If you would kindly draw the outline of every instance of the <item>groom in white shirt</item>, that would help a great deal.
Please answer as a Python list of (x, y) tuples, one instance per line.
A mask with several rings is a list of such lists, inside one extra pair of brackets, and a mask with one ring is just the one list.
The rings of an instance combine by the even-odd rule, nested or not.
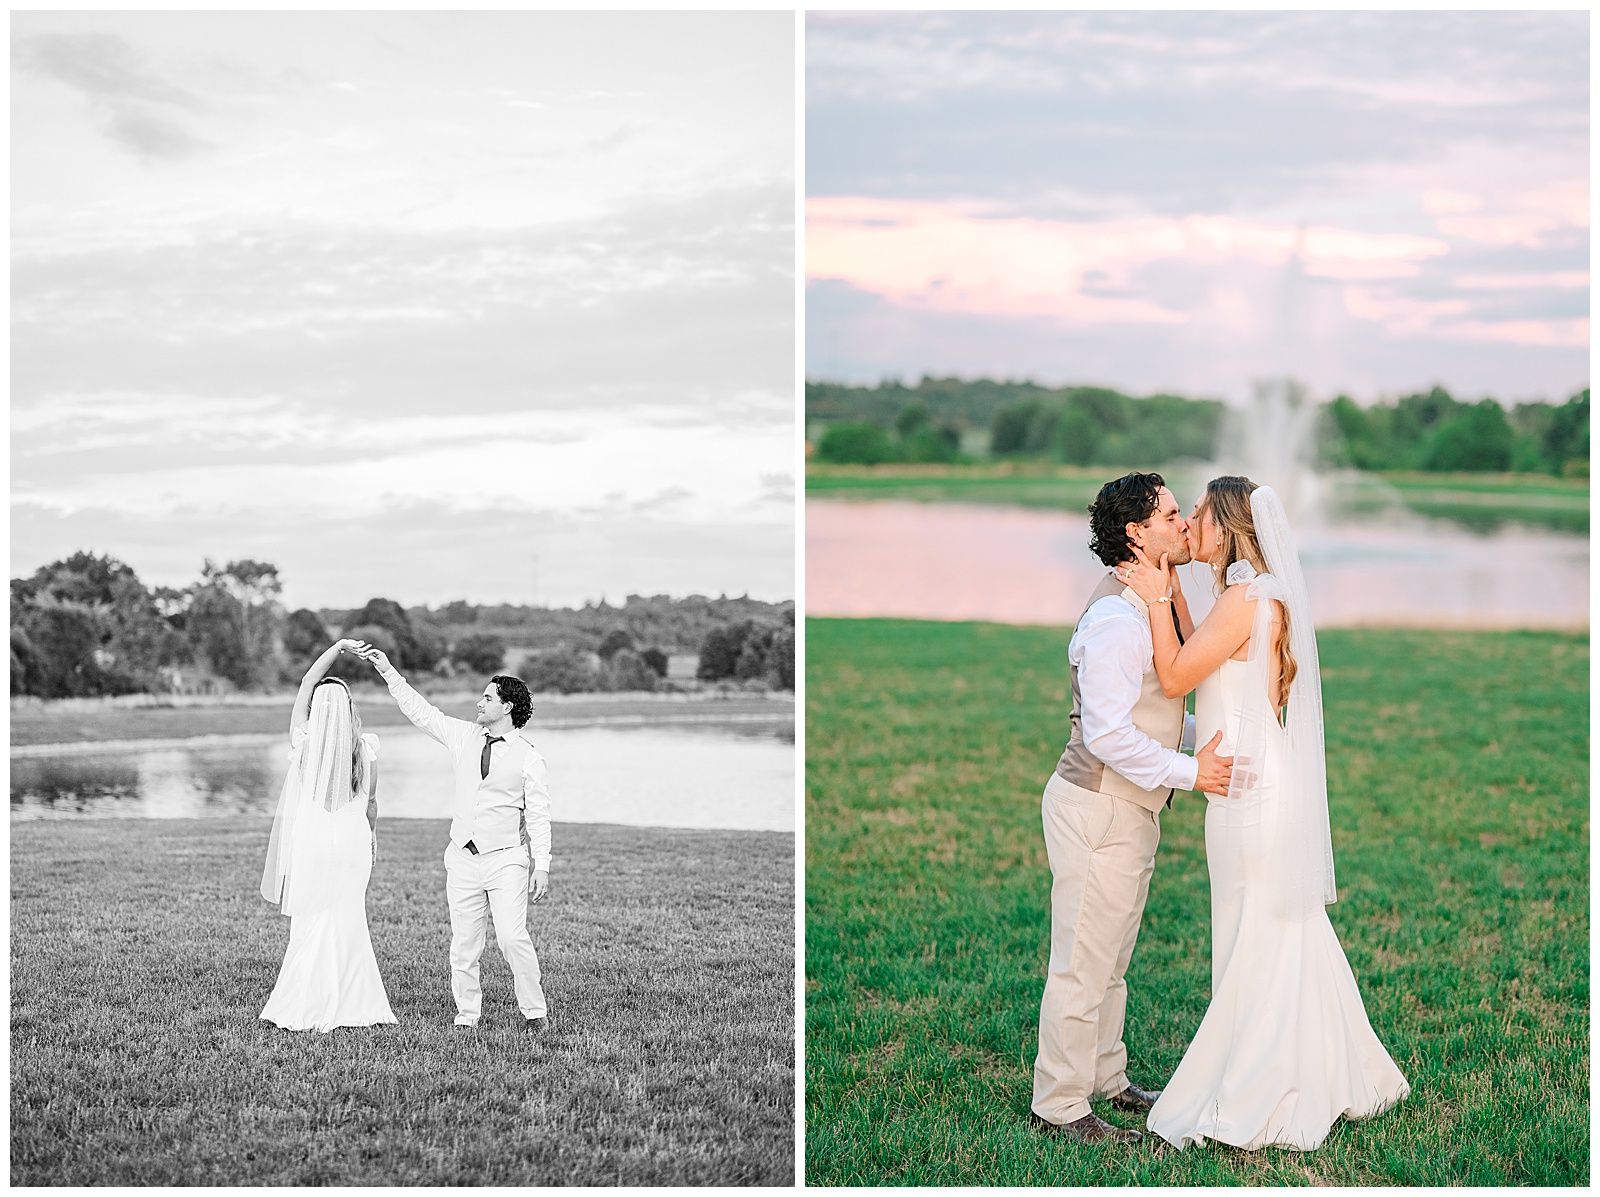
[(520, 731), (532, 714), (532, 702), (525, 684), (516, 677), (495, 676), (480, 695), (475, 722), (448, 717), (409, 686), (380, 650), (368, 647), (360, 654), (377, 668), (406, 718), (451, 752), (455, 782), (450, 840), (444, 855), (452, 934), (450, 958), (456, 1027), (475, 1029), (482, 1013), (479, 966), (491, 914), (498, 946), (513, 973), (515, 995), (528, 1030), (538, 1033), (548, 1025), (538, 959), (527, 928), (531, 868), (532, 903), (541, 902), (548, 894), (551, 858), (550, 805), (545, 760)]
[(1134, 473), (1104, 485), (1091, 506), (1091, 548), (1109, 569), (1093, 594), (1068, 646), (1073, 701), (1069, 742), (1043, 793), (1042, 820), (1052, 878), (1051, 951), (1041, 1006), (1031, 1119), (1039, 1128), (1087, 1141), (1132, 1141), (1140, 1132), (1109, 1124), (1091, 1112), (1091, 1098), (1102, 1097), (1129, 1113), (1146, 1113), (1159, 1094), (1132, 1086), (1126, 1072), (1127, 1054), (1122, 1038), (1127, 992), (1125, 980), (1148, 891), (1159, 837), (1159, 812), (1176, 789), (1227, 792), (1232, 760), (1213, 753), (1221, 734), (1192, 758), (1180, 750), (1194, 738), (1183, 696), (1167, 699), (1155, 672), (1150, 619), (1172, 618), (1182, 637), (1193, 630), (1186, 613), (1165, 599), (1148, 605), (1116, 578), (1114, 567), (1135, 560), (1134, 545), (1155, 561), (1165, 552), (1172, 566), (1191, 560), (1187, 523), (1161, 475)]

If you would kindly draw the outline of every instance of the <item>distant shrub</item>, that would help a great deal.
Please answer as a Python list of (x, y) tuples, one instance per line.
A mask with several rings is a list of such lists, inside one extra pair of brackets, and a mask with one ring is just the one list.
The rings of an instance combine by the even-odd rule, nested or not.
[(615, 653), (623, 649), (635, 650), (637, 646), (633, 636), (630, 632), (622, 628), (614, 628), (606, 633), (596, 650), (598, 656), (604, 661), (609, 661)]
[[(367, 624), (347, 630), (342, 634), (346, 638), (363, 641), (383, 651), (395, 668), (404, 671), (410, 668), (406, 665), (396, 638), (390, 630), (379, 625)], [(362, 659), (349, 653), (337, 656), (328, 670), (329, 675), (349, 681), (371, 681), (378, 678), (372, 666)]]
[(752, 621), (746, 620), (710, 630), (703, 639), (700, 649), (697, 676), (700, 680), (713, 681), (734, 677), (746, 639), (754, 627)]
[(492, 633), (475, 632), (466, 634), (457, 639), (449, 651), (449, 659), (454, 663), (473, 672), (491, 674), (501, 670), (505, 655), (505, 644), (501, 637)]
[(659, 648), (647, 648), (640, 655), (647, 665), (661, 678), (666, 677), (669, 667), (669, 656)]
[(775, 629), (771, 628), (754, 629), (746, 636), (735, 664), (733, 675), (736, 679), (743, 681), (763, 677), (767, 671), (767, 658)]
[(1433, 471), (1495, 472), (1509, 470), (1512, 459), (1513, 432), (1503, 407), (1493, 399), (1485, 399), (1441, 421), (1428, 445), (1424, 468)]
[(903, 440), (902, 448), (906, 460), (912, 462), (954, 462), (960, 454), (960, 433), (952, 426), (935, 426), (925, 421)]
[(824, 432), (816, 450), (819, 460), (839, 464), (878, 464), (895, 459), (895, 448), (888, 432), (877, 425), (865, 422), (844, 422), (830, 425)]
[(791, 691), (795, 690), (795, 628), (791, 625), (776, 630), (766, 654), (767, 678), (774, 688)]
[(532, 655), (522, 662), (519, 673), (532, 691), (548, 693), (572, 693), (592, 691), (600, 688), (600, 676), (590, 663), (586, 654), (568, 646)]
[(310, 609), (303, 608), (295, 611), (287, 617), (283, 630), (283, 642), (290, 668), (298, 675), (303, 674), (313, 660), (333, 642), (333, 638), (319, 615)]
[(629, 648), (620, 648), (614, 652), (602, 671), (602, 679), (605, 689), (615, 691), (655, 691), (659, 679), (657, 674), (640, 654)]

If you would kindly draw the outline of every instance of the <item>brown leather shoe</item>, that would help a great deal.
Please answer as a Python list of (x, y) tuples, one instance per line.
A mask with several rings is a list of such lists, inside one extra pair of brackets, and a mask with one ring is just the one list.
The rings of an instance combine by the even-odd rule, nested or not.
[(1110, 1098), (1109, 1102), (1114, 1109), (1144, 1114), (1148, 1113), (1161, 1095), (1161, 1091), (1145, 1091), (1131, 1084), (1126, 1089)]
[(1030, 1123), (1041, 1131), (1084, 1142), (1099, 1143), (1125, 1143), (1138, 1141), (1142, 1136), (1140, 1131), (1114, 1126), (1091, 1113), (1071, 1123), (1063, 1124), (1050, 1123), (1030, 1111)]

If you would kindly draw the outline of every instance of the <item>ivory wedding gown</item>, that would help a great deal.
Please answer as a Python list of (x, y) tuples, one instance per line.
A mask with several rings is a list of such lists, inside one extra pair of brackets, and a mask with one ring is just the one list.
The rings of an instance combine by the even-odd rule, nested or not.
[[(1409, 1085), (1371, 1029), (1353, 974), (1322, 905), (1304, 920), (1289, 920), (1266, 880), (1282, 807), (1277, 779), (1284, 777), (1285, 740), (1269, 740), (1258, 799), (1239, 801), (1208, 794), (1206, 848), (1211, 888), (1213, 960), (1211, 1002), (1184, 1057), (1147, 1118), (1149, 1130), (1180, 1148), (1210, 1139), (1249, 1150), (1275, 1144), (1307, 1151), (1319, 1146), (1338, 1117), (1357, 1119), (1376, 1115), (1409, 1095)], [(1248, 663), (1229, 659), (1196, 689), (1197, 744), (1223, 730), (1219, 755), (1232, 755), (1239, 738)]]
[[(365, 911), (365, 893), (372, 866), (372, 830), (366, 819), (367, 794), (360, 794), (331, 814), (313, 803), (301, 809), (292, 828), (294, 860), (316, 896), (306, 899), (307, 910), (292, 915), (288, 948), (275, 987), (260, 1017), (285, 1029), (327, 1031), (337, 1028), (398, 1022), (390, 1008), (369, 935)], [(369, 733), (361, 738), (368, 763), (377, 757), (377, 738)], [(306, 737), (302, 726), (291, 748), (291, 770)]]

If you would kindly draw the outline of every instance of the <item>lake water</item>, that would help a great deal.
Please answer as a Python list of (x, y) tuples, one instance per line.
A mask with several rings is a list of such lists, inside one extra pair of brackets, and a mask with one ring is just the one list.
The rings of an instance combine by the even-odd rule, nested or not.
[[(1058, 511), (954, 503), (807, 500), (806, 507), (806, 614), (817, 616), (976, 620), (1024, 624), (1074, 624), (1104, 568), (1089, 551), (1087, 517)], [(1589, 538), (1510, 524), (1479, 534), (1448, 522), (1412, 516), (1397, 524), (1359, 524), (1316, 528), (1300, 536), (1302, 560), (1317, 626), (1530, 627), (1587, 628), (1589, 609)], [(1182, 583), (1198, 619), (1211, 604), (1208, 566), (1186, 568)]]
[[(693, 728), (634, 726), (542, 729), (534, 741), (549, 763), (553, 821), (657, 826), (795, 831), (795, 752), (793, 726), (786, 722), (764, 721)], [(224, 736), (140, 746), (13, 749), (11, 763), (11, 816), (14, 820), (136, 817), (163, 818), (271, 816), (286, 770), (286, 738), (277, 734)], [(380, 817), (448, 818), (452, 783), (447, 752), (419, 731), (410, 727), (380, 730)]]

